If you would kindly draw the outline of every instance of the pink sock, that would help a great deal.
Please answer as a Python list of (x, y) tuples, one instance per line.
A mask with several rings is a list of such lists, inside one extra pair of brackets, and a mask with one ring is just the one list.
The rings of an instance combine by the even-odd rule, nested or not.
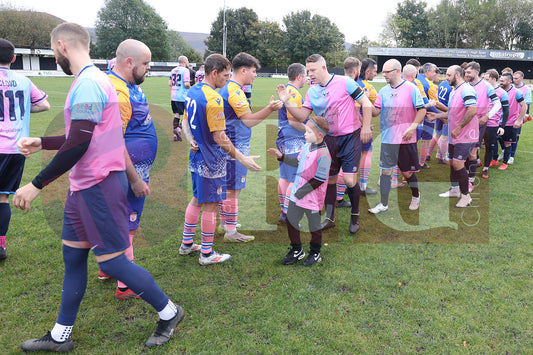
[(0, 247), (6, 248), (5, 243), (6, 236), (0, 236)]
[(424, 165), (428, 154), (429, 148), (429, 140), (422, 140), (420, 146), (420, 156), (419, 163), (421, 166)]
[(290, 198), (290, 194), (291, 194), (294, 183), (292, 182), (290, 182), (286, 190), (284, 202), (282, 209), (282, 210), (286, 215), (288, 208), (288, 206)]
[(338, 176), (337, 183), (337, 200), (341, 200), (343, 198), (345, 191), (347, 187), (344, 181), (342, 171), (341, 171)]
[(226, 230), (230, 232), (231, 235), (236, 229), (238, 218), (238, 199), (234, 198), (229, 198), (223, 201), (223, 206), (224, 212), (226, 216)]
[(209, 254), (212, 252), (212, 248), (216, 226), (216, 212), (209, 212), (203, 211), (201, 219), (201, 252), (204, 254)]
[(288, 180), (284, 179), (279, 179), (278, 184), (278, 195), (281, 211), (286, 213), (286, 209), (284, 210), (285, 201), (287, 198), (287, 189), (289, 184)]
[(189, 203), (189, 204), (186, 210), (185, 217), (184, 228), (182, 238), (182, 242), (185, 244), (189, 244), (193, 243), (193, 239), (196, 229), (198, 221), (199, 216), (201, 211), (201, 206), (195, 206)]
[(438, 150), (439, 158), (443, 160), (447, 158), (448, 146), (448, 136), (441, 135), (438, 142)]
[(363, 151), (362, 153), (360, 165), (360, 180), (361, 188), (362, 190), (366, 190), (366, 186), (369, 176), (372, 163), (372, 154), (373, 156), (372, 150), (368, 150), (370, 151)]
[(426, 155), (431, 156), (433, 151), (433, 150), (437, 144), (437, 140), (438, 141), (435, 135), (434, 135), (431, 140), (429, 145), (428, 154)]

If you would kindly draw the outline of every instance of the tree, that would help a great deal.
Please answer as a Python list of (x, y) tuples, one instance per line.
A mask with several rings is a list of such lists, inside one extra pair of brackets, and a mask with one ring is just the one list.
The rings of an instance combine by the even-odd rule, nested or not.
[(283, 54), (283, 33), (280, 27), (276, 22), (262, 21), (258, 21), (249, 28), (247, 32), (248, 36), (251, 38), (254, 49), (250, 51), (250, 54), (257, 58), (263, 67), (279, 68), (280, 67), (287, 67), (287, 60)]
[(50, 33), (62, 20), (46, 13), (27, 10), (20, 10), (13, 8), (6, 7), (0, 9), (0, 38), (4, 38), (9, 40), (17, 47), (46, 48), (50, 48)]
[(167, 25), (160, 15), (157, 14), (154, 9), (142, 0), (106, 0), (103, 6), (98, 13), (96, 23), (96, 33), (98, 40), (96, 44), (97, 53), (96, 54), (102, 58), (111, 58), (115, 56), (116, 49), (120, 42), (129, 38), (136, 39), (143, 42), (149, 47), (152, 52), (152, 60), (157, 61), (165, 61), (169, 59), (170, 49), (167, 31)]
[[(248, 31), (259, 20), (257, 15), (253, 10), (244, 8), (235, 9), (226, 9), (226, 26), (227, 32), (226, 51), (226, 55), (230, 60), (237, 54), (241, 52), (253, 52), (254, 48), (253, 43), (253, 39)], [(212, 24), (210, 34), (205, 43), (207, 47), (206, 56), (213, 53), (223, 53), (223, 23), (224, 15), (223, 10), (220, 10), (216, 20)]]
[(316, 53), (323, 55), (329, 61), (328, 65), (333, 66), (337, 66), (342, 63), (346, 54), (343, 47), (344, 43), (344, 35), (339, 31), (337, 26), (331, 22), (328, 18), (318, 15), (312, 15), (309, 11), (306, 10), (295, 13), (291, 13), (282, 19), (286, 29), (284, 46), (286, 49), (286, 55), (291, 63), (294, 62), (304, 63), (306, 58), (310, 55)]
[(393, 20), (398, 31), (398, 45), (405, 47), (428, 47), (428, 32), (429, 24), (427, 14), (425, 10), (427, 5), (424, 1), (419, 2), (415, 0), (405, 0), (401, 3), (398, 3), (396, 12), (393, 17)]
[(186, 56), (191, 63), (195, 63), (202, 62), (202, 58), (201, 54), (194, 50), (194, 48), (187, 42), (183, 38), (179, 32), (173, 30), (169, 30), (168, 35), (170, 47), (170, 54), (169, 59), (172, 61), (177, 61), (178, 57), (182, 55)]

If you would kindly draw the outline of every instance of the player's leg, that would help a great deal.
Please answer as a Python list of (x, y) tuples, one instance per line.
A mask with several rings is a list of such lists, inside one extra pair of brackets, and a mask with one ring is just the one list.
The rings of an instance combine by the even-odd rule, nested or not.
[(351, 216), (349, 228), (350, 233), (354, 234), (358, 232), (360, 228), (360, 214), (359, 207), (361, 195), (361, 192), (359, 184), (357, 180), (357, 171), (359, 170), (362, 146), (360, 138), (361, 128), (351, 134), (339, 137), (339, 149), (338, 153), (340, 166), (343, 170), (344, 178), (347, 187), (346, 192), (350, 200), (351, 206)]
[(368, 142), (362, 144), (362, 150), (359, 173), (360, 171), (360, 187), (362, 194), (369, 195), (376, 194), (377, 190), (368, 187), (367, 185), (372, 163), (373, 150), (372, 149), (372, 139)]
[(380, 182), (380, 203), (373, 208), (368, 209), (369, 213), (376, 214), (389, 210), (388, 209), (389, 196), (391, 188), (393, 168), (397, 165), (398, 160), (399, 146), (398, 144), (391, 144), (381, 143), (380, 164), (381, 173)]
[(325, 211), (326, 217), (321, 226), (323, 230), (335, 227), (335, 213), (337, 190), (337, 183), (338, 175), (340, 170), (339, 151), (338, 141), (339, 137), (327, 135), (324, 139), (329, 151), (331, 158), (331, 163), (328, 182), (325, 199)]
[(301, 241), (300, 236), (299, 223), (303, 216), (304, 212), (302, 208), (296, 205), (293, 201), (289, 201), (287, 216), (287, 231), (291, 246), (289, 251), (282, 260), (282, 264), (288, 265), (293, 264), (298, 261), (305, 257), (305, 253), (303, 250)]
[(309, 228), (311, 235), (309, 256), (304, 260), (303, 265), (306, 266), (310, 266), (314, 264), (322, 261), (321, 254), (320, 254), (322, 243), (322, 231), (320, 228), (320, 216), (319, 211), (313, 210), (305, 210), (309, 225)]

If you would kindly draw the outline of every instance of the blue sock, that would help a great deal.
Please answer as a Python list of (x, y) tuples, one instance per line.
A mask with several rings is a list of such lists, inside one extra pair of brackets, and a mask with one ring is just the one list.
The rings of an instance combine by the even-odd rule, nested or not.
[(87, 268), (87, 261), (89, 249), (72, 248), (63, 244), (63, 256), (65, 272), (63, 283), (63, 287), (61, 299), (61, 306), (57, 321), (60, 325), (70, 326), (74, 325), (77, 314), (86, 289), (88, 273)]
[(159, 312), (164, 309), (168, 303), (169, 299), (163, 291), (162, 291), (148, 271), (129, 260), (127, 258), (123, 253), (115, 258), (99, 263), (99, 267), (103, 272), (127, 285), (130, 289), (155, 308)]
[(11, 217), (11, 211), (10, 204), (8, 203), (0, 203), (0, 236), (6, 236), (8, 229)]

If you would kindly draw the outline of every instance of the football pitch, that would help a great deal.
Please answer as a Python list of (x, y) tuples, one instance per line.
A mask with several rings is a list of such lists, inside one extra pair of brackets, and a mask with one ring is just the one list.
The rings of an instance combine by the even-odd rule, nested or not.
[[(348, 232), (350, 209), (336, 209), (336, 229), (326, 231), (323, 236), (322, 262), (308, 268), (299, 263), (289, 266), (280, 264), (289, 244), (286, 227), (278, 224), (279, 206), (277, 194), (278, 162), (266, 153), (267, 148), (274, 147), (277, 133), (277, 113), (252, 129), (251, 155), (260, 155), (261, 172), (250, 172), (239, 202), (239, 223), (244, 234), (254, 234), (257, 240), (246, 244), (225, 243), (221, 235), (215, 236), (214, 251), (232, 254), (231, 260), (219, 265), (200, 267), (197, 256), (178, 255), (185, 209), (190, 198), (190, 177), (187, 171), (188, 145), (184, 142), (173, 142), (169, 87), (167, 78), (149, 77), (143, 85), (158, 133), (158, 154), (151, 173), (151, 195), (147, 198), (139, 232), (134, 241), (136, 263), (146, 268), (172, 300), (184, 308), (187, 315), (167, 344), (156, 349), (145, 349), (144, 343), (154, 329), (158, 315), (142, 300), (114, 300), (116, 281), (98, 281), (96, 261), (90, 257), (88, 286), (72, 334), (75, 344), (74, 354), (137, 354), (141, 353), (190, 354), (302, 354), (412, 354), (531, 354), (533, 350), (533, 254), (532, 209), (533, 121), (524, 125), (514, 164), (505, 172), (490, 168), (490, 179), (477, 180), (471, 208), (455, 209), (455, 201), (437, 197), (449, 187), (449, 167), (437, 164), (434, 150), (429, 169), (418, 174), (421, 194), (420, 211), (409, 211), (410, 191), (406, 186), (392, 191), (389, 211), (375, 216), (366, 212), (379, 202), (379, 194), (361, 198), (361, 230), (354, 236)], [(20, 342), (39, 337), (54, 326), (60, 306), (63, 271), (60, 241), (63, 207), (69, 180), (64, 176), (45, 188), (28, 213), (12, 208), (12, 218), (6, 242), (8, 258), (0, 263), (1, 282), (0, 287), (0, 354), (20, 353)], [(73, 78), (36, 78), (32, 81), (49, 95), (52, 111), (32, 115), (31, 136), (63, 134), (63, 104)], [(282, 79), (257, 78), (253, 86), (252, 104), (254, 111), (264, 107)], [(22, 184), (28, 184), (55, 152), (41, 152), (27, 160)], [(379, 174), (379, 118), (374, 118), (374, 157), (368, 186), (379, 190), (376, 184)], [(303, 233), (304, 250), (308, 251), (309, 233)], [(200, 242), (199, 226), (195, 241)]]

